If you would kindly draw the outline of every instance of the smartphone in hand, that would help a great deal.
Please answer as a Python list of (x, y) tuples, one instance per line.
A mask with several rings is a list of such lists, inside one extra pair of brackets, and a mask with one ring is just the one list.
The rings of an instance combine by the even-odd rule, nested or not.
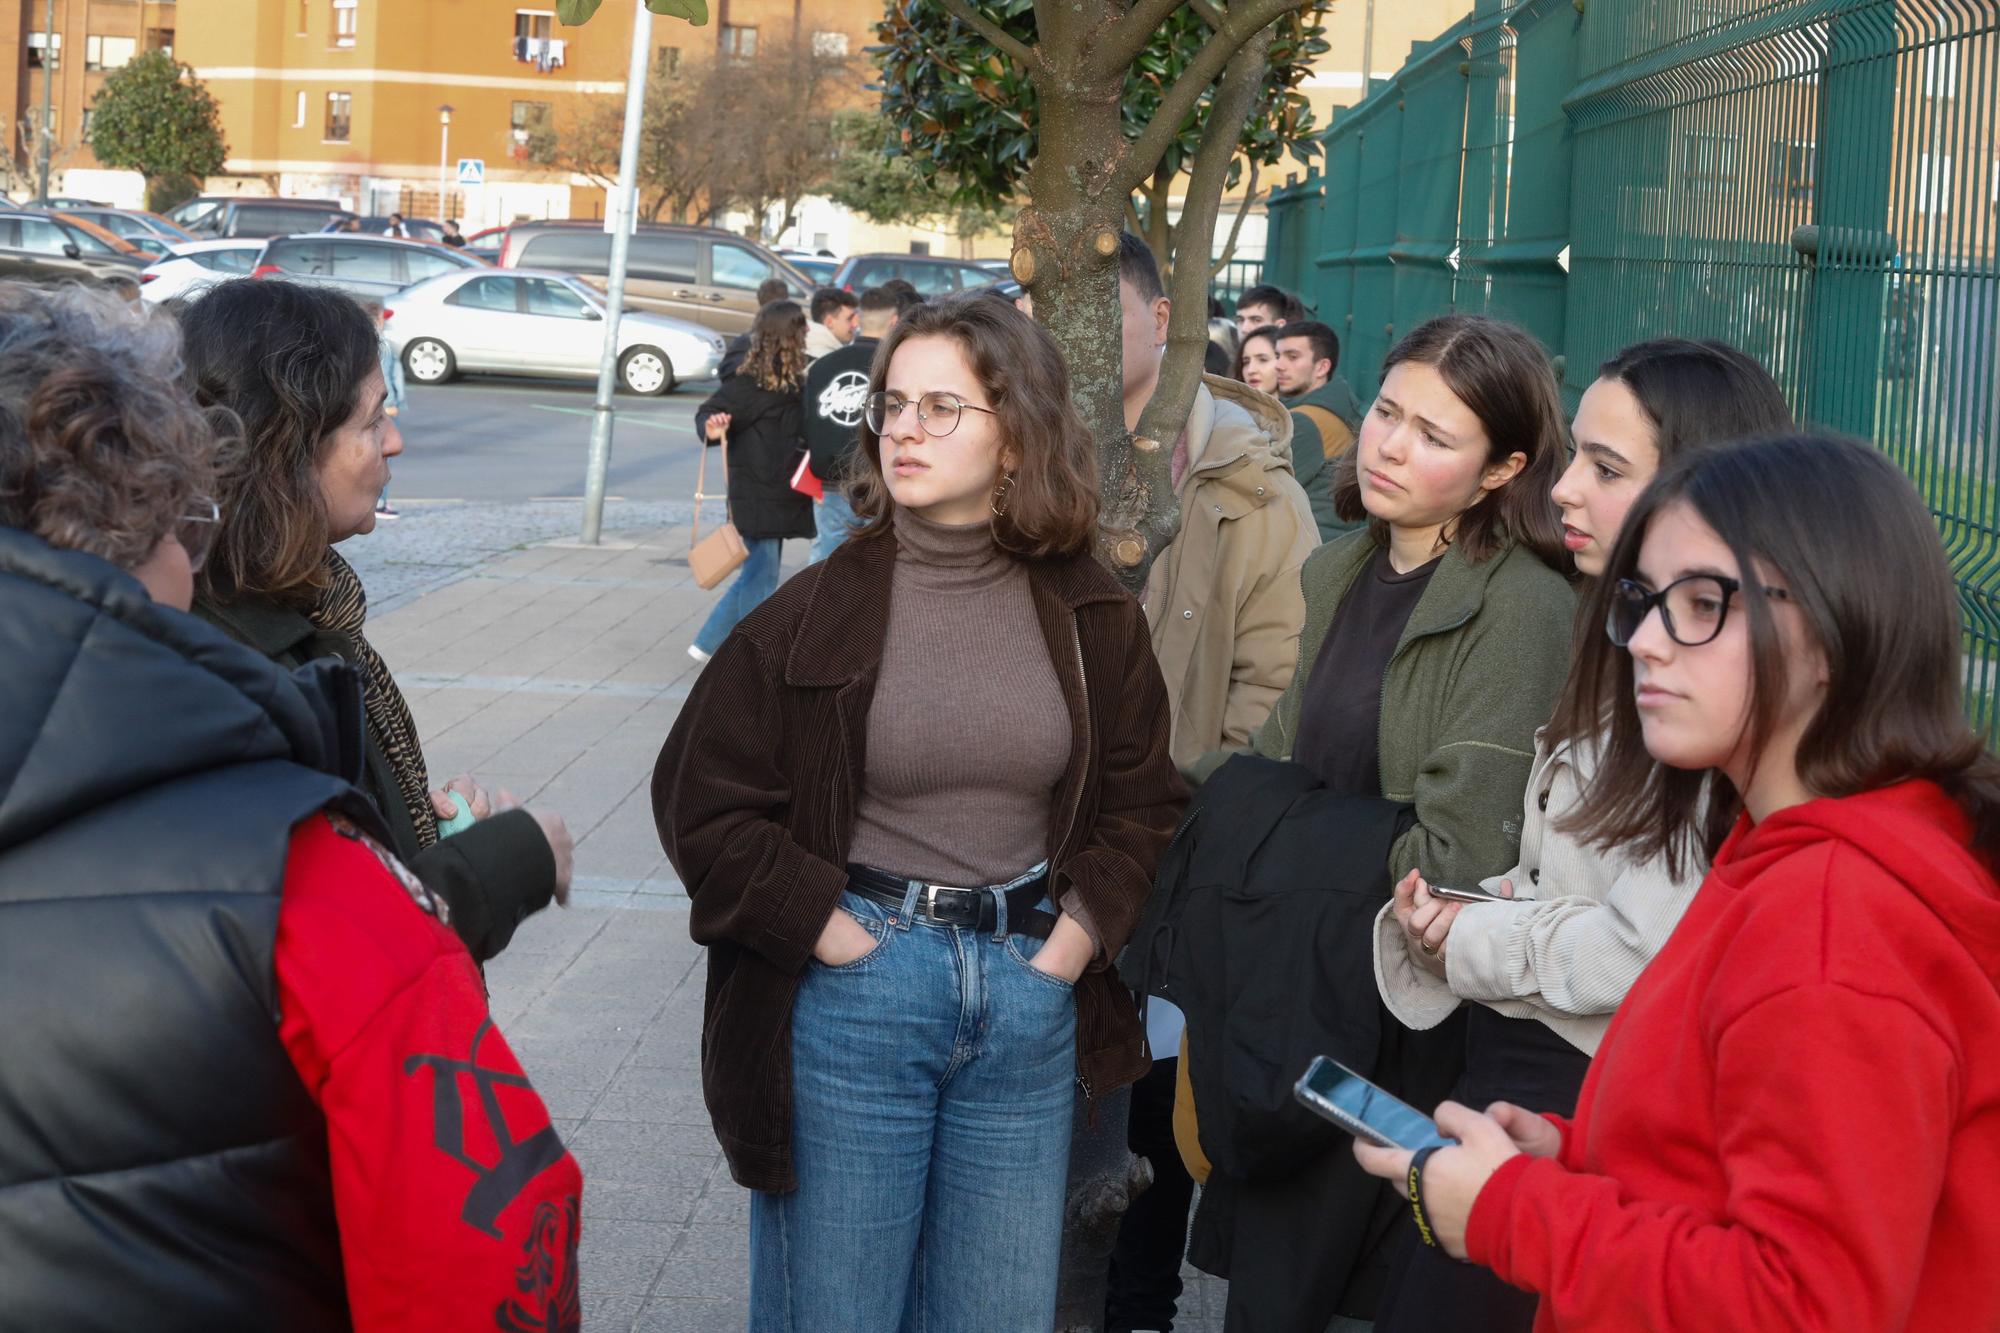
[(1516, 900), (1477, 887), (1465, 888), (1435, 884), (1426, 884), (1426, 890), (1431, 896), (1450, 902), (1474, 904), (1512, 902)]
[(1443, 1136), (1432, 1119), (1338, 1062), (1318, 1056), (1295, 1086), (1295, 1096), (1305, 1106), (1354, 1135), (1378, 1146), (1413, 1150), (1427, 1146), (1446, 1146), (1456, 1141)]

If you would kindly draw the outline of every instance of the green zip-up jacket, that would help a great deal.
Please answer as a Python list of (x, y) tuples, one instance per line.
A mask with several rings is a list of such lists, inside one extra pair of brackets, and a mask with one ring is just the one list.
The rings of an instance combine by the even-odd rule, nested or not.
[[(1403, 632), (1383, 678), (1379, 744), (1382, 793), (1389, 799), (1414, 803), (1417, 821), (1393, 847), (1389, 869), (1396, 880), (1415, 867), (1437, 883), (1472, 885), (1518, 864), (1524, 794), (1534, 757), (1536, 732), (1551, 714), (1569, 666), (1575, 595), (1566, 580), (1524, 547), (1514, 546), (1475, 566), (1452, 547), (1445, 553)], [(1251, 753), (1288, 760), (1293, 756), (1306, 681), (1340, 603), (1376, 548), (1365, 529), (1320, 547), (1300, 571), (1306, 608), (1294, 678), (1252, 741)], [(1195, 772), (1203, 778), (1228, 756), (1222, 751), (1199, 760)]]

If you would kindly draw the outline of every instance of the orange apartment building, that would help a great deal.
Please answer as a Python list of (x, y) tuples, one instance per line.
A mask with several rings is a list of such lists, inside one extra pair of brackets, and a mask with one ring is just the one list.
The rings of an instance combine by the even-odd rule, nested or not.
[(88, 105), (107, 75), (147, 49), (175, 49), (177, 4), (169, 0), (56, 0), (53, 26), (48, 25), (48, 0), (0, 0), (0, 134), (5, 134), (4, 162), (11, 169), (13, 193), (25, 199), (33, 188), (38, 125), (47, 81), (51, 113), (51, 188), (103, 199), (112, 187), (136, 204), (142, 191), (136, 177), (101, 171), (88, 146)]

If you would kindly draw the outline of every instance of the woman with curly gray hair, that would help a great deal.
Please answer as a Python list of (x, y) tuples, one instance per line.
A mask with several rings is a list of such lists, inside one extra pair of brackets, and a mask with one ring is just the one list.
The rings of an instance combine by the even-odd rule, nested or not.
[[(216, 523), (210, 488), (224, 413), (203, 411), (179, 383), (179, 341), (173, 320), (85, 290), (0, 283), (0, 729), (0, 1009), (8, 1023), (0, 1076), (0, 1238), (8, 1328), (195, 1328), (323, 1330), (462, 1327), (467, 1310), (495, 1311), (506, 1327), (577, 1328), (575, 1248), (581, 1177), (492, 1022), (479, 975), (433, 898), (389, 857), (381, 816), (356, 788), (361, 687), (350, 665), (319, 662), (291, 674), (186, 613)], [(510, 1085), (495, 1170), (511, 1192), (487, 1214), (467, 1204), (465, 1160), (432, 1131), (440, 1104), (421, 1064), (450, 1056)], [(524, 1250), (538, 1258), (531, 1280), (518, 1276)]]
[[(524, 918), (568, 894), (573, 842), (560, 816), (514, 808), (505, 792), (496, 800), (465, 774), (434, 791), (411, 713), (391, 673), (365, 634), (366, 596), (359, 577), (334, 547), (375, 527), (376, 507), (403, 442), (387, 406), (377, 331), (359, 305), (339, 292), (296, 284), (245, 279), (219, 285), (179, 313), (185, 337), (185, 381), (200, 402), (230, 411), (242, 423), (242, 456), (223, 481), (223, 523), (212, 561), (202, 574), (194, 611), (226, 633), (287, 667), (330, 656), (358, 666), (365, 684), (368, 790), (388, 822), (397, 856), (449, 905), (454, 927), (482, 963), (500, 953)], [(477, 822), (441, 842), (440, 823), (456, 815), (455, 795)]]

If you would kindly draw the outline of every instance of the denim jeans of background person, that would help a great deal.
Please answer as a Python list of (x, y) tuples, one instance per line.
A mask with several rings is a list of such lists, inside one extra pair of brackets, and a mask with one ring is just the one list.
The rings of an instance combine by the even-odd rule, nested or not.
[(752, 1329), (809, 1328), (817, 1311), (842, 1311), (852, 1329), (978, 1330), (993, 1327), (993, 1311), (1045, 1308), (1037, 1328), (1051, 1325), (1075, 1081), (1074, 995), (1069, 983), (1028, 966), (1043, 941), (999, 929), (990, 933), (913, 918), (916, 884), (901, 909), (846, 892), (839, 905), (880, 941), (872, 951), (842, 967), (808, 963), (793, 1014), (794, 1148), (800, 1185), (793, 1193), (752, 1193)]
[(823, 560), (846, 539), (855, 521), (855, 513), (845, 495), (837, 489), (829, 488), (815, 507), (816, 535), (811, 547), (810, 558), (814, 563)]
[(740, 620), (775, 591), (778, 585), (783, 543), (779, 538), (745, 539), (749, 555), (696, 635), (694, 645), (706, 657), (711, 656)]

